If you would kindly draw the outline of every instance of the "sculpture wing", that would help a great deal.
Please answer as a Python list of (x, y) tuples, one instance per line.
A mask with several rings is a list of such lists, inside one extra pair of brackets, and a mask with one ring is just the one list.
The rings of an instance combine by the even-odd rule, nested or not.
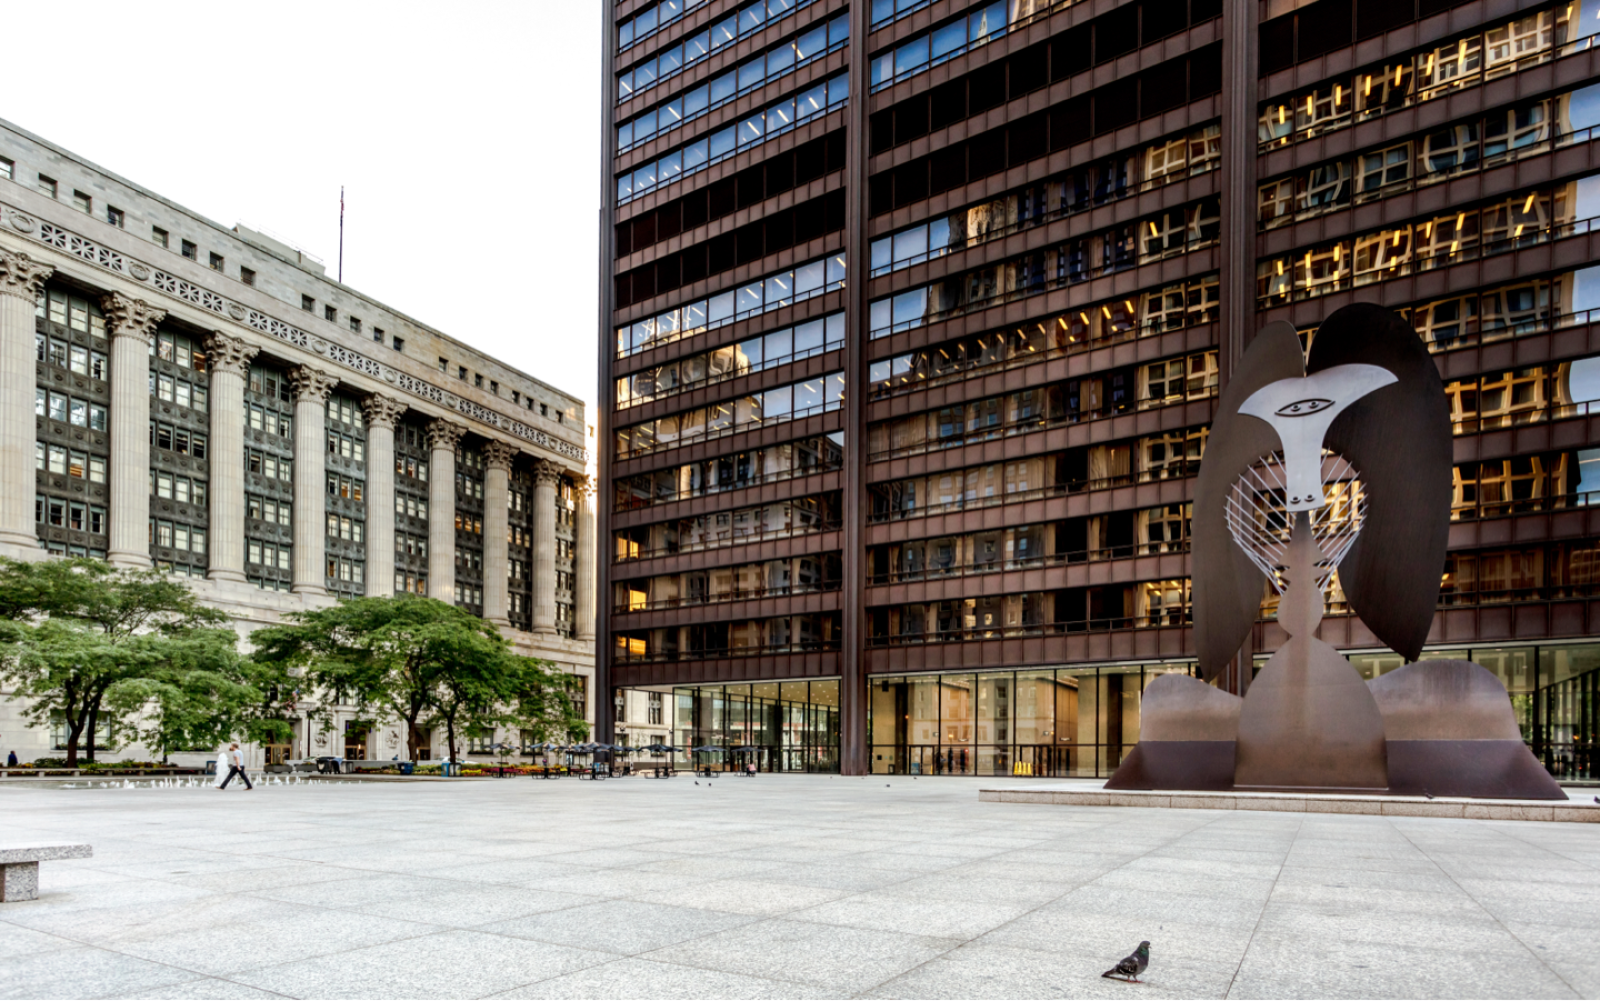
[(1239, 413), (1240, 406), (1259, 389), (1278, 380), (1303, 377), (1306, 373), (1299, 337), (1292, 325), (1278, 320), (1262, 329), (1252, 341), (1221, 395), (1197, 480), (1193, 514), (1191, 572), (1196, 647), (1202, 678), (1213, 680), (1236, 654), (1259, 614), (1265, 579), (1246, 553), (1234, 542), (1226, 524), (1227, 499), (1235, 481), (1259, 458), (1280, 448), (1276, 433), (1268, 423)]
[(1340, 583), (1354, 611), (1379, 639), (1409, 661), (1418, 658), (1434, 618), (1447, 547), (1452, 490), (1453, 445), (1449, 406), (1438, 371), (1417, 333), (1397, 313), (1369, 303), (1357, 303), (1339, 309), (1324, 320), (1313, 340), (1307, 367), (1311, 373), (1349, 363), (1377, 364), (1393, 373), (1398, 381), (1363, 396), (1334, 420), (1325, 437), (1324, 446), (1346, 457), (1359, 472), (1367, 497), (1365, 524), (1339, 569)]

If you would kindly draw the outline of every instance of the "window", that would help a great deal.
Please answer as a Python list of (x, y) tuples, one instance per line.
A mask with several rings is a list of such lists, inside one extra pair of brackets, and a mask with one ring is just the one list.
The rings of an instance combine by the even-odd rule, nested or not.
[(482, 374), (474, 374), (474, 386), (479, 389), (483, 388), (484, 382)]
[(256, 273), (252, 270), (248, 268), (240, 267), (240, 279), (243, 284), (254, 287), (255, 283)]
[(1411, 156), (1409, 143), (1404, 143), (1387, 149), (1363, 155), (1360, 159), (1357, 189), (1361, 192), (1373, 191), (1389, 185), (1405, 181), (1409, 176)]
[(500, 391), (498, 381), (490, 380), (490, 390), (493, 394), (498, 396)]
[(73, 195), (73, 207), (86, 214), (92, 213), (92, 200), (91, 196), (79, 190), (74, 190)]
[(349, 318), (349, 326), (351, 331), (359, 333), (362, 329), (362, 323), (360, 319), (353, 316)]
[(169, 244), (169, 235), (167, 231), (159, 227), (152, 226), (151, 237), (154, 243), (163, 248), (168, 248)]
[(375, 327), (373, 329), (373, 340), (381, 344), (384, 340), (384, 329)]
[(399, 352), (403, 352), (405, 343), (403, 339), (399, 337), (394, 337), (392, 343), (393, 350)]
[(42, 174), (39, 174), (37, 180), (37, 187), (40, 192), (53, 199), (57, 197), (57, 181)]
[(6, 158), (0, 157), (0, 179), (12, 180), (14, 172), (14, 162)]
[(519, 391), (513, 390), (512, 393), (512, 400), (515, 405), (521, 402), (521, 395)]
[(438, 360), (439, 372), (447, 374), (449, 366), (447, 359), (441, 356)]
[(181, 253), (183, 257), (192, 261), (197, 261), (198, 257), (198, 250), (197, 245), (192, 242), (184, 239), (181, 243)]
[(467, 370), (465, 366), (458, 366), (458, 378), (464, 381), (467, 377)]
[(301, 308), (305, 311), (309, 312), (314, 311), (315, 300), (311, 296), (302, 294), (302, 299)]
[(107, 222), (111, 225), (120, 228), (124, 228), (124, 214), (122, 210), (112, 207), (107, 207)]
[(220, 272), (224, 270), (225, 264), (225, 260), (223, 256), (214, 252), (209, 253), (209, 265), (212, 270)]
[(335, 307), (329, 305), (324, 307), (324, 315), (326, 320), (330, 322), (337, 322), (337, 311)]

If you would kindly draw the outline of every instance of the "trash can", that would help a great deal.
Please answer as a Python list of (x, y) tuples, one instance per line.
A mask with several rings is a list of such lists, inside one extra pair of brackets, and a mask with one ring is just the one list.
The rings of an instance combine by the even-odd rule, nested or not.
[(399, 769), (401, 775), (409, 776), (414, 774), (415, 767), (414, 763), (407, 761), (409, 762), (400, 762)]

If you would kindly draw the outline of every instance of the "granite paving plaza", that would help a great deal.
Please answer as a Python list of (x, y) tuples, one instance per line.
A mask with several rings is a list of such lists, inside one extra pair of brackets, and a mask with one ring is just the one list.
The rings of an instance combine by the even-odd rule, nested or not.
[[(560, 997), (1563, 997), (1600, 995), (1600, 825), (979, 803), (977, 781), (792, 775), (708, 780), (682, 775), (670, 781), (483, 780), (260, 787), (255, 791), (0, 787), (3, 841), (90, 841), (94, 858), (43, 864), (40, 900), (0, 905), (0, 996), (29, 998)], [(1154, 944), (1144, 987), (1099, 976), (1143, 938)]]

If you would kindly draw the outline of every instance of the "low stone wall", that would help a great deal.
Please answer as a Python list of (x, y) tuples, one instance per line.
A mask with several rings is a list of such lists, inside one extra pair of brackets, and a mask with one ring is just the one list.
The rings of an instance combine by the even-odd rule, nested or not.
[(979, 801), (1089, 807), (1128, 807), (1321, 813), (1492, 820), (1544, 821), (1600, 823), (1600, 805), (1593, 802), (1506, 801), (1441, 798), (1229, 792), (1155, 792), (1043, 788), (1037, 789), (982, 789), (979, 794)]

